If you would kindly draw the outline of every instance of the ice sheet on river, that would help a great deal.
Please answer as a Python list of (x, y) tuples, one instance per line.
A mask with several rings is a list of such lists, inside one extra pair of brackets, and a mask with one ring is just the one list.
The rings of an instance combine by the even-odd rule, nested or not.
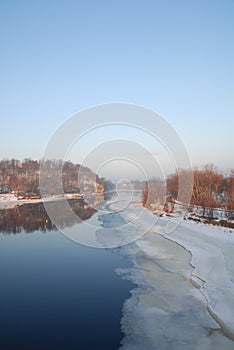
[(222, 326), (227, 335), (234, 339), (234, 251), (234, 235), (233, 230), (214, 227), (206, 227), (202, 225), (182, 222), (174, 232), (170, 235), (164, 234), (165, 222), (162, 221), (154, 228), (155, 232), (159, 232), (168, 238), (180, 244), (192, 253), (191, 263), (195, 267), (191, 278), (195, 283), (199, 285), (201, 293), (204, 295), (207, 301), (209, 310), (212, 314)]
[[(149, 232), (135, 242), (122, 247), (118, 250), (124, 255), (128, 255), (133, 263), (133, 268), (127, 269), (117, 269), (117, 273), (136, 284), (136, 288), (132, 292), (131, 298), (126, 301), (124, 305), (122, 323), (122, 329), (125, 335), (122, 342), (121, 350), (164, 349), (172, 350), (221, 349), (230, 350), (234, 348), (234, 344), (231, 339), (234, 335), (233, 311), (234, 303), (234, 266), (233, 262), (234, 240), (234, 235), (222, 229), (205, 227), (184, 222), (178, 223), (178, 219), (174, 219), (174, 227), (178, 226), (171, 234), (166, 233), (167, 218), (160, 218)], [(144, 231), (148, 224), (152, 222), (152, 213), (145, 211), (141, 218), (141, 222), (137, 222), (136, 229)], [(134, 205), (121, 211), (122, 220), (128, 221), (134, 215)], [(119, 204), (115, 202), (115, 210)]]
[(233, 342), (221, 334), (219, 324), (211, 317), (206, 308), (206, 301), (198, 289), (192, 283), (190, 279), (193, 268), (189, 265), (190, 255), (181, 247), (160, 236), (153, 233), (148, 233), (145, 238), (138, 241), (133, 245), (125, 246), (125, 254), (129, 254), (135, 266), (130, 269), (120, 269), (116, 271), (124, 278), (127, 278), (138, 286), (133, 290), (131, 298), (125, 302), (122, 322), (122, 326), (125, 336), (122, 343), (121, 350), (159, 349), (178, 350), (182, 349), (186, 350), (203, 349), (233, 349)]

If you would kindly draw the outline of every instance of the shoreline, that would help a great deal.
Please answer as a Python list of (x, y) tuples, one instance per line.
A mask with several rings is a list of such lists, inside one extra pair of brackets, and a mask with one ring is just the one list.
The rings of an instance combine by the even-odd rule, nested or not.
[[(123, 246), (120, 250), (131, 258), (134, 268), (126, 270), (117, 270), (118, 274), (136, 284), (131, 293), (132, 297), (125, 302), (123, 317), (121, 322), (125, 335), (121, 350), (127, 349), (128, 341), (132, 342), (132, 336), (129, 340), (129, 334), (134, 334), (140, 343), (146, 331), (151, 334), (146, 341), (149, 341), (148, 349), (162, 337), (160, 333), (157, 338), (155, 332), (159, 323), (166, 321), (162, 331), (173, 333), (167, 336), (177, 342), (173, 328), (178, 324), (171, 322), (171, 318), (181, 315), (187, 319), (188, 324), (195, 328), (197, 335), (196, 339), (202, 337), (207, 344), (207, 349), (218, 349), (222, 348), (233, 349), (234, 331), (234, 326), (232, 309), (234, 304), (234, 268), (230, 268), (233, 261), (231, 251), (234, 246), (234, 236), (229, 234), (227, 228), (208, 225), (185, 220), (181, 217), (155, 216), (152, 211), (145, 208), (145, 213), (138, 224), (138, 229), (148, 225), (149, 230), (132, 244)], [(187, 263), (181, 258), (177, 261), (176, 247), (181, 248), (188, 257)], [(191, 339), (180, 333), (181, 343), (188, 344), (194, 349), (193, 345), (189, 343)], [(119, 211), (125, 220), (136, 222), (127, 212)], [(170, 303), (175, 293), (182, 311), (177, 310), (177, 302)], [(191, 292), (186, 293), (186, 280), (191, 286)], [(155, 224), (150, 229), (149, 222), (155, 217)], [(199, 309), (205, 316), (203, 321), (199, 318)], [(117, 211), (119, 203), (115, 203), (111, 208)], [(170, 223), (175, 230), (166, 231)], [(158, 245), (159, 236), (163, 241), (163, 246)], [(166, 281), (171, 272), (172, 283)], [(197, 318), (195, 322), (191, 313), (191, 309)], [(184, 327), (189, 333), (190, 329), (185, 322)], [(191, 299), (191, 300), (183, 306), (183, 300)], [(166, 251), (162, 248), (164, 246), (172, 247)], [(159, 276), (168, 273), (163, 279)], [(183, 264), (188, 264), (185, 270)], [(141, 323), (136, 321), (140, 317)], [(137, 342), (133, 341), (137, 349)], [(158, 300), (162, 299), (162, 305)], [(199, 332), (199, 324), (202, 328)], [(176, 293), (175, 284), (177, 289)]]
[[(228, 307), (225, 303), (225, 293), (222, 289), (228, 291), (226, 297), (232, 300), (234, 306), (234, 285), (229, 275), (229, 271), (225, 259), (225, 255), (221, 247), (216, 253), (218, 255), (213, 255), (209, 250), (201, 249), (204, 247), (196, 247), (196, 244), (192, 243), (185, 239), (180, 237), (178, 232), (181, 228), (191, 234), (193, 231), (198, 235), (206, 235), (211, 237), (211, 241), (216, 238), (222, 240), (226, 237), (213, 237), (218, 233), (224, 234), (226, 231), (222, 231), (221, 227), (211, 227), (208, 225), (203, 224), (202, 226), (195, 222), (194, 223), (181, 221), (176, 229), (177, 233), (177, 237), (175, 232), (169, 234), (162, 232), (162, 226), (155, 229), (155, 233), (176, 244), (181, 247), (190, 254), (190, 259), (189, 263), (193, 270), (190, 275), (190, 281), (200, 292), (207, 304), (207, 310), (212, 318), (218, 323), (224, 335), (231, 340), (234, 341), (234, 321)], [(224, 260), (224, 269), (220, 270), (220, 275), (216, 276), (217, 280), (213, 280), (209, 277), (216, 272), (213, 270), (221, 266), (216, 265), (212, 265), (213, 258), (219, 259), (220, 261)], [(222, 280), (223, 284), (219, 284), (218, 280), (222, 273), (227, 272), (226, 280)], [(223, 296), (216, 299), (216, 292), (212, 291), (219, 288), (221, 289), (220, 295)], [(234, 241), (233, 236), (228, 236), (232, 242), (234, 247)], [(213, 232), (209, 234), (209, 227)], [(206, 236), (205, 240), (209, 241)], [(166, 223), (164, 228), (166, 228)]]
[[(202, 215), (194, 214), (189, 213), (187, 210), (183, 210), (184, 215), (182, 215), (175, 210), (174, 212), (170, 213), (166, 213), (165, 211), (161, 210), (156, 210), (149, 205), (142, 206), (151, 212), (155, 215), (159, 217), (175, 218), (179, 218), (184, 220), (192, 223), (201, 224), (209, 226), (224, 227), (232, 229), (234, 229), (234, 222), (233, 218), (232, 220), (228, 218), (221, 218), (213, 217), (213, 218), (206, 216), (203, 217)], [(224, 211), (221, 209), (217, 208), (213, 210), (220, 211)]]
[(219, 349), (224, 348), (228, 350), (233, 349), (232, 338), (224, 326), (210, 311), (207, 306), (207, 301), (204, 296), (200, 291), (192, 282), (190, 278), (194, 271), (194, 269), (190, 263), (191, 257), (191, 253), (181, 245), (161, 235), (154, 232), (148, 232), (143, 238), (137, 241), (133, 245), (122, 247), (123, 255), (129, 255), (134, 265), (131, 269), (118, 269), (117, 272), (122, 278), (129, 280), (136, 285), (131, 292), (132, 297), (125, 301), (121, 323), (125, 336), (123, 340), (121, 350), (128, 350), (130, 344), (136, 350), (144, 348), (154, 349), (156, 344), (174, 344), (174, 349), (192, 349), (199, 348), (200, 340), (205, 349)]
[(82, 199), (84, 198), (83, 195), (77, 194), (65, 194), (65, 196), (60, 195), (56, 196), (47, 197), (43, 198), (31, 199), (17, 199), (14, 195), (10, 195), (12, 199), (7, 198), (7, 196), (6, 195), (0, 195), (0, 210), (3, 209), (7, 208), (12, 208), (15, 206), (25, 204), (33, 204), (45, 202), (49, 202), (58, 201), (66, 199), (66, 200), (71, 199)]

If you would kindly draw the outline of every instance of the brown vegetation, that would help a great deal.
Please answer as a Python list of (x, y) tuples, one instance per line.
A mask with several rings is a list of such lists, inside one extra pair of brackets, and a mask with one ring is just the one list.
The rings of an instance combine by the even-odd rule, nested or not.
[[(182, 187), (184, 192), (187, 185), (186, 180), (186, 170), (180, 171), (180, 177), (178, 173), (169, 175), (166, 181), (166, 196), (164, 196), (164, 201), (166, 204), (163, 208), (167, 208), (172, 199), (182, 202), (191, 206), (199, 206), (202, 210), (202, 216), (208, 218), (213, 218), (215, 208), (219, 208), (223, 210), (228, 219), (234, 219), (234, 168), (228, 174), (224, 174), (218, 171), (218, 170), (214, 165), (210, 164), (201, 169), (196, 168), (193, 172), (193, 178), (192, 195), (189, 203), (186, 203), (178, 197), (179, 193), (179, 187)], [(146, 185), (143, 194), (143, 205), (148, 206), (149, 204), (157, 202), (157, 194), (162, 186), (162, 182), (153, 180), (150, 180)], [(151, 187), (149, 192), (149, 183)], [(177, 183), (180, 179), (180, 184)]]
[(54, 179), (62, 174), (62, 185), (64, 193), (79, 193), (83, 190), (87, 192), (98, 192), (102, 194), (104, 191), (104, 179), (101, 179), (88, 168), (68, 161), (64, 162), (60, 160), (43, 160), (39, 162), (35, 160), (27, 159), (21, 161), (13, 159), (8, 159), (0, 161), (0, 192), (14, 192), (19, 198), (31, 198), (34, 196), (40, 196), (39, 181), (39, 177), (40, 169), (42, 169), (48, 195), (54, 195), (61, 192), (59, 188), (55, 188), (57, 183)]

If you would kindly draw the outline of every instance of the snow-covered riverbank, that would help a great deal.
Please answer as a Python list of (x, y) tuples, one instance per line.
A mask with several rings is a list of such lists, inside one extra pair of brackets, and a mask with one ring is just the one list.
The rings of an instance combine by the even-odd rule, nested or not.
[(1, 194), (0, 197), (0, 209), (9, 209), (13, 208), (17, 205), (30, 204), (39, 203), (43, 201), (47, 201), (47, 202), (61, 199), (62, 198), (54, 197), (49, 197), (45, 199), (23, 199), (19, 200), (12, 194)]
[[(221, 349), (230, 350), (234, 348), (234, 260), (233, 256), (234, 246), (234, 237), (233, 230), (196, 224), (196, 223), (185, 222), (179, 218), (170, 219), (173, 230), (168, 234), (168, 217), (158, 218), (149, 211), (145, 210), (141, 211), (136, 203), (124, 208), (122, 203), (115, 202), (108, 208), (116, 211), (120, 208), (119, 214), (126, 224), (131, 222), (137, 232), (136, 239), (142, 232), (142, 237), (132, 243), (119, 248), (120, 253), (130, 257), (134, 268), (126, 269), (117, 269), (117, 273), (136, 284), (137, 286), (132, 292), (132, 297), (125, 302), (122, 321), (122, 328), (125, 335), (121, 349), (125, 350), (176, 349), (192, 350), (199, 349)], [(110, 216), (101, 218), (107, 227)], [(149, 232), (144, 234), (148, 226)], [(156, 224), (152, 225), (154, 219)]]
[(201, 293), (205, 298), (208, 305), (208, 309), (211, 314), (219, 323), (226, 335), (234, 340), (234, 254), (234, 234), (233, 230), (213, 227), (208, 227), (203, 225), (187, 223), (182, 221), (179, 225), (177, 229), (170, 234), (165, 233), (166, 220), (160, 220), (154, 228), (154, 232), (158, 233), (182, 246), (191, 253), (191, 260), (190, 262), (194, 269), (191, 275), (191, 281), (199, 288)]
[(193, 269), (189, 264), (190, 254), (178, 245), (157, 234), (149, 233), (141, 240), (137, 241), (134, 247), (126, 247), (135, 267), (128, 269), (120, 269), (116, 271), (124, 278), (128, 279), (138, 286), (132, 292), (132, 297), (125, 302), (123, 311), (122, 326), (125, 336), (122, 342), (121, 350), (140, 350), (144, 349), (151, 350), (159, 349), (168, 350), (201, 350), (218, 350), (222, 349), (229, 350), (233, 349), (233, 342), (223, 334), (218, 323), (212, 318), (207, 309), (207, 304), (205, 299), (198, 289), (192, 284), (190, 279)]
[[(65, 198), (62, 196), (53, 196), (45, 198), (29, 199), (20, 199), (20, 200), (13, 194), (0, 194), (0, 209), (9, 208), (11, 208), (17, 205), (28, 204), (38, 203), (42, 202), (46, 202), (62, 200)], [(81, 195), (77, 194), (67, 194), (66, 197), (67, 199), (71, 199), (75, 198), (76, 199), (82, 197)]]

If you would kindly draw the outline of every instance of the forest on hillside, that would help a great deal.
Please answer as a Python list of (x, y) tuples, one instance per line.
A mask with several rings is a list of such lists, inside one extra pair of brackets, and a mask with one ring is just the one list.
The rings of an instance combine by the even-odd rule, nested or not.
[(39, 161), (30, 159), (25, 159), (21, 161), (14, 159), (0, 160), (0, 193), (8, 193), (12, 192), (19, 196), (27, 195), (28, 197), (33, 196), (40, 196), (39, 180), (40, 172), (48, 190), (48, 195), (55, 195), (59, 193), (59, 188), (56, 187), (58, 183), (53, 179), (58, 176), (61, 176), (63, 189), (64, 193), (80, 193), (81, 191), (104, 193), (104, 184), (105, 180), (92, 172), (89, 168), (81, 166), (80, 164), (75, 164), (69, 161), (53, 160), (43, 160)]

